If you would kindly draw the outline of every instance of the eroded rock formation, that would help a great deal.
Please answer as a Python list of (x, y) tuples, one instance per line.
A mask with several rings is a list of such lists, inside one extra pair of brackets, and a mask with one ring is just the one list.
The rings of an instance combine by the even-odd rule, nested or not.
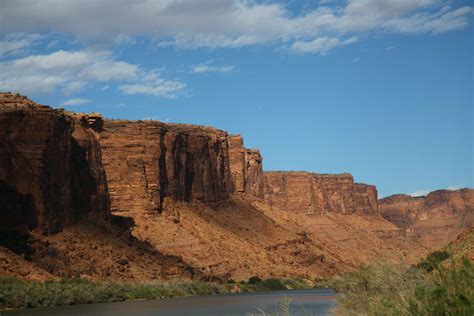
[(310, 214), (320, 214), (328, 212), (333, 212), (343, 214), (351, 214), (356, 213), (360, 214), (373, 215), (377, 214), (377, 192), (375, 186), (363, 184), (355, 183), (351, 174), (317, 174), (305, 172), (265, 172), (265, 201), (271, 206), (281, 209), (299, 213)]
[(244, 147), (243, 138), (239, 135), (233, 135), (228, 138), (230, 167), (231, 175), (234, 186), (233, 192), (238, 193), (244, 193), (246, 196), (260, 200), (263, 200), (264, 196), (264, 182), (263, 167), (262, 165), (263, 159), (258, 149), (247, 149)]
[(474, 224), (474, 189), (462, 189), (457, 191), (443, 190), (433, 191), (426, 196), (418, 197), (414, 197), (407, 195), (395, 195), (384, 198), (379, 201), (379, 212), (386, 219), (392, 222), (405, 231), (406, 236), (415, 240), (427, 247), (434, 247), (437, 245), (446, 243), (450, 241), (466, 228)]
[(66, 225), (91, 212), (106, 216), (108, 212), (108, 200), (107, 185), (101, 159), (100, 147), (95, 134), (81, 115), (71, 116), (65, 112), (36, 104), (25, 97), (9, 94), (0, 94), (0, 195), (2, 203), (2, 213), (0, 219), (0, 227), (9, 228), (37, 228), (45, 232), (56, 232)]
[(133, 210), (138, 212), (155, 213), (161, 212), (163, 202), (165, 198), (182, 201), (190, 201), (213, 202), (225, 200), (232, 189), (230, 175), (227, 138), (227, 133), (215, 129), (188, 125), (167, 124), (151, 121), (140, 122), (106, 120), (100, 138), (103, 155), (103, 160), (106, 171), (110, 191), (112, 211), (126, 211)]

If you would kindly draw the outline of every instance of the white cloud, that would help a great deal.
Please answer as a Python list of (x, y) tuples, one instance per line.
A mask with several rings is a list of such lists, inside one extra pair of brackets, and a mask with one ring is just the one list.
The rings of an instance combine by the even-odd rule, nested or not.
[(213, 65), (213, 61), (211, 60), (204, 63), (199, 64), (192, 67), (191, 73), (196, 74), (204, 73), (209, 72), (216, 72), (221, 73), (228, 74), (234, 71), (235, 67), (234, 65), (225, 65), (219, 66)]
[[(414, 197), (426, 196), (431, 192), (436, 190), (432, 189), (434, 190), (428, 190), (422, 189), (424, 190), (418, 190), (412, 193), (407, 194)], [(447, 190), (454, 191), (464, 188), (460, 185), (452, 185), (445, 189)]]
[(90, 84), (99, 82), (103, 83), (114, 82), (121, 84), (120, 90), (128, 94), (133, 94), (139, 91), (146, 93), (148, 86), (148, 92), (154, 95), (168, 97), (176, 97), (178, 90), (185, 85), (177, 81), (170, 81), (162, 79), (156, 71), (145, 71), (137, 65), (115, 60), (111, 52), (102, 50), (91, 50), (69, 51), (60, 50), (53, 53), (44, 55), (32, 55), (27, 57), (4, 61), (0, 61), (0, 86), (2, 90), (21, 92), (25, 94), (36, 93), (50, 93), (59, 90), (66, 95), (70, 95), (80, 91)]
[(148, 73), (138, 82), (131, 84), (124, 84), (119, 86), (119, 90), (125, 94), (131, 95), (138, 94), (147, 94), (161, 97), (170, 98), (175, 98), (180, 95), (184, 93), (186, 85), (182, 82), (170, 80), (165, 80), (160, 77), (159, 71), (153, 71)]
[[(115, 43), (133, 43), (136, 36), (150, 36), (163, 45), (172, 45), (179, 48), (222, 47), (239, 47), (258, 44), (274, 43), (293, 47), (301, 53), (322, 53), (339, 46), (347, 37), (364, 35), (375, 32), (414, 33), (440, 33), (467, 27), (473, 10), (470, 6), (456, 7), (448, 6), (450, 0), (350, 0), (326, 5), (327, 1), (321, 1), (316, 8), (296, 14), (285, 3), (270, 1), (238, 0), (208, 0), (194, 1), (172, 0), (147, 0), (131, 2), (127, 0), (51, 0), (47, 1), (25, 0), (3, 0), (0, 13), (1, 29), (0, 34), (24, 32), (53, 31), (72, 35), (83, 41), (109, 41)], [(332, 39), (325, 42), (321, 39)]]
[(338, 38), (320, 37), (310, 41), (306, 42), (302, 41), (298, 41), (293, 43), (290, 48), (293, 52), (300, 53), (318, 53), (324, 55), (329, 51), (336, 47), (341, 46), (347, 45), (353, 43), (357, 41), (357, 38), (353, 37), (342, 41)]
[(407, 194), (413, 197), (417, 197), (424, 196), (428, 195), (431, 191), (432, 190), (417, 190), (417, 191)]
[(32, 46), (37, 44), (44, 37), (38, 34), (12, 33), (14, 34), (7, 34), (3, 40), (0, 40), (0, 57), (12, 54), (17, 54), (24, 51), (25, 49), (29, 49)]
[(71, 98), (61, 103), (62, 106), (75, 106), (82, 105), (90, 103), (91, 100), (87, 99), (79, 98)]
[(359, 62), (360, 61), (360, 57), (357, 57), (353, 59), (352, 62)]

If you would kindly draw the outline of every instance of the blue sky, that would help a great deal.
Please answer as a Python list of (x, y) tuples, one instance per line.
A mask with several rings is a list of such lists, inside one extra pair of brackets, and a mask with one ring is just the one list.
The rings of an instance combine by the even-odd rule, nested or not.
[(208, 125), (243, 135), (247, 146), (262, 150), (265, 170), (303, 170), (326, 173), (351, 172), (357, 181), (377, 185), (381, 197), (396, 193), (424, 194), (431, 189), (473, 187), (473, 10), (471, 1), (415, 0), (279, 1), (231, 1), (219, 0), (185, 1), (172, 0), (42, 1), (20, 0), (0, 2), (0, 90), (20, 92), (41, 103), (82, 112), (100, 112), (109, 118), (147, 119)]

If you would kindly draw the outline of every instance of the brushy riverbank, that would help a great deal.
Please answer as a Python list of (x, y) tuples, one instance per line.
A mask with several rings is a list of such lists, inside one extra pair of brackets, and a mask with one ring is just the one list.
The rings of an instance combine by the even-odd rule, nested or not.
[(237, 288), (242, 292), (283, 290), (287, 289), (308, 288), (309, 286), (305, 281), (297, 279), (261, 279), (254, 277), (247, 282), (241, 283), (230, 282), (225, 284), (209, 283), (198, 281), (153, 282), (141, 283), (95, 282), (82, 279), (69, 279), (38, 282), (27, 281), (12, 277), (0, 276), (0, 309), (14, 308), (13, 309), (83, 304), (124, 301), (129, 300), (158, 299), (199, 295), (209, 295), (230, 293)]
[(472, 257), (474, 238), (471, 230), (461, 241), (445, 250), (433, 252), (426, 259), (415, 266), (409, 268), (388, 264), (380, 263), (368, 266), (363, 266), (353, 272), (347, 273), (324, 284), (332, 287), (341, 293), (334, 314), (341, 315), (474, 315), (474, 264)]

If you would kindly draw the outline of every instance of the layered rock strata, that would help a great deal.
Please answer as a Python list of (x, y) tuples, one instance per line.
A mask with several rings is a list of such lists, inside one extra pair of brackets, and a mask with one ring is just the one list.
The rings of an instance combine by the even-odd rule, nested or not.
[(237, 193), (244, 193), (248, 196), (262, 201), (264, 197), (264, 185), (265, 185), (262, 165), (263, 159), (258, 149), (248, 149), (244, 147), (243, 139), (239, 134), (228, 137), (230, 166), (231, 175), (234, 186), (233, 191)]
[(102, 164), (100, 147), (95, 133), (83, 115), (70, 116), (66, 112), (39, 105), (21, 96), (10, 94), (0, 94), (0, 199), (2, 203), (2, 213), (0, 219), (0, 227), (11, 229), (16, 228), (37, 228), (47, 233), (56, 232), (66, 225), (91, 212), (106, 216), (108, 209), (108, 201), (107, 184)]
[(386, 219), (403, 229), (407, 237), (415, 240), (426, 247), (432, 248), (451, 241), (466, 228), (474, 224), (474, 189), (462, 189), (457, 191), (443, 190), (433, 191), (426, 196), (418, 197), (414, 197), (407, 195), (394, 195), (379, 200), (379, 212)]
[(217, 129), (186, 125), (168, 124), (152, 121), (130, 121), (106, 120), (100, 138), (103, 155), (103, 161), (107, 175), (112, 211), (133, 211), (149, 213), (157, 213), (161, 212), (164, 200), (168, 198), (179, 201), (188, 201), (215, 202), (225, 200), (232, 191), (233, 187), (230, 174), (227, 134)]
[(320, 214), (328, 212), (333, 212), (343, 214), (367, 214), (372, 215), (377, 214), (377, 192), (375, 186), (363, 184), (355, 183), (352, 175), (346, 173), (333, 175), (304, 172), (265, 172), (265, 202), (273, 207), (293, 212), (308, 214)]

